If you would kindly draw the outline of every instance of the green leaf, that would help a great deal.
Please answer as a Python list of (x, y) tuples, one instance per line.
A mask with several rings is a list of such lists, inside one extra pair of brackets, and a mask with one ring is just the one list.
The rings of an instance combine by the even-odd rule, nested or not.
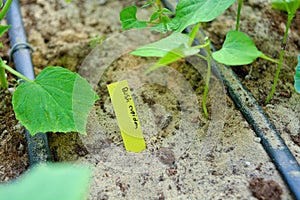
[(299, 7), (300, 3), (300, 0), (272, 0), (271, 2), (271, 6), (275, 9), (284, 11), (291, 14), (294, 14)]
[(177, 32), (173, 32), (172, 34), (165, 38), (158, 41), (141, 47), (131, 52), (132, 55), (142, 56), (149, 57), (161, 57), (161, 59), (153, 66), (146, 71), (146, 73), (147, 73), (156, 69), (162, 66), (169, 64), (178, 60), (185, 57), (197, 54), (200, 50), (188, 46), (189, 37), (188, 35)]
[(165, 38), (160, 40), (153, 43), (148, 44), (144, 46), (140, 47), (130, 53), (133, 55), (148, 57), (162, 57), (166, 55), (166, 54), (174, 49), (178, 48), (180, 45), (185, 44), (187, 45), (189, 40), (189, 36), (188, 35), (177, 32), (173, 32), (172, 34)]
[(79, 75), (61, 67), (47, 67), (38, 75), (35, 81), (21, 84), (16, 90), (13, 96), (13, 100), (12, 101), (16, 115), (16, 117), (30, 132), (33, 135), (39, 132), (69, 132), (73, 131), (85, 134), (86, 132), (86, 126), (88, 114), (94, 103), (98, 98), (96, 94), (91, 88), (87, 81), (81, 77)]
[(29, 170), (29, 172), (20, 177), (17, 181), (4, 185), (5, 184), (0, 185), (0, 194), (1, 200), (28, 200), (26, 199), (35, 200), (81, 200), (87, 198), (87, 193), (89, 184), (89, 180), (91, 176), (91, 172), (88, 167), (68, 164), (52, 164), (44, 164), (38, 165)]
[(168, 16), (161, 16), (161, 22), (158, 22), (160, 23), (150, 28), (151, 31), (156, 31), (162, 33), (167, 33), (165, 32), (176, 30), (177, 27), (173, 25), (175, 24), (170, 20), (170, 18)]
[(159, 68), (160, 67), (167, 65), (176, 61), (182, 58), (194, 55), (198, 53), (199, 51), (199, 49), (196, 49), (190, 48), (183, 44), (182, 43), (179, 47), (175, 48), (170, 51), (158, 61), (155, 65), (151, 67), (147, 70), (146, 69), (146, 73), (148, 73), (154, 70)]
[(296, 67), (296, 71), (294, 77), (294, 82), (295, 80), (294, 84), (294, 87), (298, 94), (299, 93), (300, 95), (300, 53), (298, 56), (298, 63)]
[(2, 37), (5, 32), (12, 26), (10, 25), (0, 25), (0, 37)]
[(237, 31), (229, 31), (226, 36), (226, 38), (222, 47), (219, 51), (214, 52), (212, 55), (215, 60), (221, 63), (228, 65), (243, 65), (252, 63), (253, 61), (259, 57), (264, 55), (263, 53), (259, 51), (252, 40), (245, 33)]
[(131, 6), (124, 9), (120, 12), (120, 20), (122, 24), (122, 28), (123, 30), (127, 30), (133, 28), (143, 28), (147, 27), (147, 23), (142, 21), (138, 21), (136, 17), (137, 9), (137, 7), (135, 6)]
[(170, 15), (175, 14), (173, 12), (166, 8), (163, 8), (162, 11), (163, 14)]
[(176, 15), (172, 22), (177, 25), (177, 31), (181, 32), (182, 31), (187, 27), (191, 25), (195, 24), (199, 22), (207, 22), (211, 21), (223, 13), (229, 6), (233, 4), (236, 0), (180, 0), (177, 5), (176, 10)]
[(153, 0), (151, 0), (147, 2), (143, 5), (142, 6), (141, 8), (144, 8), (154, 4), (156, 2)]
[(151, 22), (159, 18), (159, 14), (160, 16), (159, 12), (155, 11), (157, 12), (153, 12), (153, 14), (151, 16), (149, 21)]

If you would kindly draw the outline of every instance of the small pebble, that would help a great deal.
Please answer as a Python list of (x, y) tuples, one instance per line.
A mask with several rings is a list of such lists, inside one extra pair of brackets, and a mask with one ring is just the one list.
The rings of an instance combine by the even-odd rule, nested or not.
[(260, 137), (256, 137), (252, 140), (254, 140), (254, 142), (260, 143), (261, 142), (261, 138)]
[(252, 165), (251, 164), (251, 162), (247, 161), (245, 161), (245, 165), (248, 166)]
[(8, 88), (8, 90), (12, 95), (15, 91), (15, 88)]

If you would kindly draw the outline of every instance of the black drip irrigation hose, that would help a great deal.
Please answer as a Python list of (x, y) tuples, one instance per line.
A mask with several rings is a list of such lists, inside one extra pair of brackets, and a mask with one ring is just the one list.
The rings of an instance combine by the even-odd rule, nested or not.
[[(20, 12), (19, 4), (18, 0), (13, 0), (9, 9), (6, 16), (7, 20), (7, 23), (13, 25), (9, 30), (9, 35), (10, 39), (11, 49), (9, 53), (13, 58), (15, 65), (16, 70), (28, 78), (34, 81), (35, 77), (31, 58), (31, 54), (32, 49), (28, 43), (27, 44), (26, 34), (23, 26), (22, 19)], [(28, 152), (30, 161), (30, 165), (33, 165), (42, 162), (50, 160), (50, 151), (49, 149), (47, 135), (43, 133), (39, 133), (32, 137), (27, 129), (25, 130), (25, 134), (27, 142)]]
[[(299, 164), (283, 140), (278, 132), (275, 127), (268, 118), (253, 96), (243, 85), (240, 81), (236, 74), (227, 66), (223, 65), (218, 65), (214, 62), (212, 62), (212, 70), (220, 74), (223, 81), (228, 90), (229, 95), (233, 100), (245, 118), (248, 122), (253, 128), (255, 132), (261, 139), (261, 143), (285, 181), (289, 188), (292, 193), (297, 200), (300, 200), (300, 168)], [(169, 2), (165, 0), (161, 0), (165, 7), (174, 12), (174, 9)], [(195, 40), (195, 45), (200, 45), (199, 41)], [(205, 37), (204, 33), (200, 30), (202, 35)], [(212, 46), (213, 52), (216, 49)], [(186, 32), (190, 32), (187, 29)]]

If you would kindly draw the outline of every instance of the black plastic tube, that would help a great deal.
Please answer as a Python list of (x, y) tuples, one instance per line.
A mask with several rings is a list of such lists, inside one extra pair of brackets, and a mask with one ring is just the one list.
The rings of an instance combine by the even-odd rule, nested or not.
[[(240, 81), (236, 74), (228, 67), (224, 65), (218, 65), (214, 62), (212, 62), (212, 70), (220, 74), (222, 78), (225, 85), (227, 86), (229, 95), (233, 100), (245, 118), (248, 122), (253, 128), (255, 132), (261, 139), (261, 143), (285, 181), (289, 188), (292, 193), (297, 200), (300, 200), (300, 166), (295, 158), (274, 126), (268, 118), (253, 96), (243, 85)], [(174, 9), (169, 2), (165, 0), (161, 0), (168, 9), (174, 11)], [(194, 43), (199, 46), (199, 41), (195, 40)], [(212, 46), (213, 52), (216, 49)], [(205, 37), (204, 33), (201, 31), (202, 35)], [(189, 29), (184, 31), (189, 32)], [(201, 51), (200, 53), (206, 53)]]
[[(13, 0), (13, 1), (8, 11), (6, 16), (7, 20), (7, 23), (13, 26), (9, 29), (9, 33), (10, 43), (12, 48), (10, 53), (13, 58), (15, 65), (16, 70), (28, 78), (34, 80), (35, 78), (31, 56), (31, 52), (30, 45), (27, 44), (27, 39), (25, 31), (23, 25), (18, 0)], [(43, 133), (39, 133), (34, 136), (31, 136), (28, 130), (25, 129), (25, 134), (27, 142), (28, 152), (31, 165), (42, 162), (50, 160), (50, 152), (48, 144), (47, 135)]]
[(274, 126), (270, 121), (251, 93), (242, 85), (237, 76), (231, 69), (226, 66), (222, 65), (218, 65), (219, 70), (225, 85), (227, 86), (229, 94), (248, 122), (253, 128), (256, 133), (261, 139), (261, 143), (285, 181), (288, 186), (296, 199), (300, 200), (300, 167), (297, 161)]

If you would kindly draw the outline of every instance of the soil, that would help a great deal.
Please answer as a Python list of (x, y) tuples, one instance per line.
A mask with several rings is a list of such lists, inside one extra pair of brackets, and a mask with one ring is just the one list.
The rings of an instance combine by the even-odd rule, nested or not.
[(255, 197), (261, 200), (266, 199), (276, 199), (280, 200), (281, 199), (280, 197), (283, 192), (280, 186), (276, 182), (272, 180), (266, 181), (264, 179), (260, 178), (256, 178), (251, 180), (250, 181), (250, 189)]
[[(28, 169), (29, 165), (29, 159), (27, 151), (27, 145), (24, 133), (24, 129), (22, 126), (15, 118), (11, 103), (13, 91), (14, 91), (17, 85), (16, 79), (12, 76), (8, 74), (7, 78), (9, 82), (9, 86), (8, 90), (0, 89), (0, 183), (4, 182), (8, 182), (20, 176), (24, 172)], [(1, 39), (4, 46), (0, 51), (0, 55), (3, 60), (8, 60), (9, 40), (6, 32)]]
[[(73, 133), (52, 133), (48, 135), (53, 161), (71, 161), (90, 165), (94, 172), (91, 183), (89, 199), (294, 199), (285, 183), (261, 145), (260, 140), (226, 93), (226, 89), (219, 80), (217, 74), (213, 73), (208, 100), (208, 109), (211, 118), (206, 120), (202, 113), (201, 101), (206, 66), (202, 61), (182, 60), (174, 64), (169, 69), (163, 68), (146, 76), (142, 71), (154, 63), (156, 59), (149, 59), (131, 56), (128, 52), (138, 46), (158, 39), (161, 35), (140, 31), (122, 31), (118, 15), (121, 9), (129, 5), (142, 5), (144, 1), (123, 1), (109, 0), (104, 4), (97, 0), (87, 1), (74, 0), (70, 3), (59, 1), (21, 0), (21, 9), (29, 43), (34, 47), (33, 59), (36, 75), (48, 65), (59, 65), (78, 72), (89, 81), (101, 98), (92, 110), (87, 127), (88, 133), (86, 137)], [(289, 33), (288, 45), (276, 92), (271, 102), (263, 108), (296, 158), (300, 163), (300, 106), (299, 101), (300, 95), (296, 93), (293, 87), (293, 77), (300, 45), (300, 15), (299, 10)], [(257, 0), (245, 0), (242, 12), (240, 29), (248, 34), (262, 52), (274, 58), (278, 58), (283, 33), (287, 16), (282, 12), (272, 10), (267, 1)], [(147, 146), (147, 150), (138, 154), (125, 152), (108, 93), (105, 85), (123, 79), (128, 80), (137, 110)], [(0, 173), (1, 181), (7, 181), (19, 175), (28, 168), (25, 140), (21, 133), (23, 129), (14, 118), (10, 102), (11, 94), (7, 91), (1, 91), (0, 131), (1, 137), (0, 159), (13, 159), (5, 163), (0, 160)], [(274, 64), (259, 59), (251, 65), (232, 68), (262, 106), (270, 90), (276, 69)], [(227, 32), (235, 27), (235, 18), (237, 5), (233, 5), (222, 15), (204, 27), (204, 31), (219, 50)], [(110, 36), (103, 44), (93, 49), (88, 43), (96, 36)], [(150, 15), (151, 9), (145, 9), (137, 14), (143, 18)]]
[[(13, 112), (11, 103), (12, 95), (8, 90), (0, 90), (0, 104), (1, 108), (0, 113), (0, 142), (1, 140), (0, 147), (0, 182), (7, 182), (18, 177), (22, 173), (28, 169), (29, 165), (29, 160), (27, 152), (27, 146), (25, 137), (23, 133), (24, 129), (22, 126), (15, 118), (14, 112)], [(14, 87), (10, 87), (11, 90)], [(9, 80), (12, 81), (12, 79)]]

